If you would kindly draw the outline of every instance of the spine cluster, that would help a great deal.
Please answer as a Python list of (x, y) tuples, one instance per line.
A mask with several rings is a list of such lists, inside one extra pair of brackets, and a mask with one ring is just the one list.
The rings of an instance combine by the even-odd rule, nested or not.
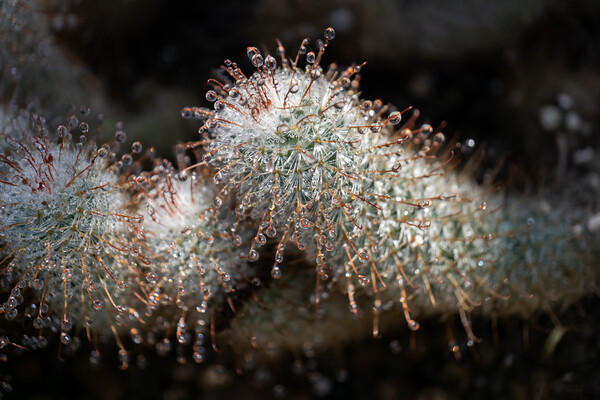
[(16, 120), (11, 123), (23, 123), (12, 127), (20, 136), (3, 136), (9, 146), (0, 157), (2, 177), (0, 184), (0, 239), (2, 243), (2, 291), (6, 294), (1, 309), (7, 320), (14, 320), (21, 316), (31, 321), (33, 328), (41, 332), (48, 329), (60, 332), (60, 340), (65, 345), (71, 345), (73, 328), (106, 332), (116, 328), (112, 317), (119, 316), (131, 307), (130, 297), (124, 295), (135, 283), (137, 272), (147, 262), (139, 252), (139, 246), (131, 237), (131, 232), (138, 229), (142, 216), (136, 213), (126, 192), (128, 184), (121, 172), (133, 162), (133, 156), (141, 145), (135, 142), (131, 153), (124, 154), (119, 161), (111, 149), (125, 140), (125, 133), (118, 129), (113, 140), (99, 147), (89, 138), (93, 135), (87, 122), (79, 122), (77, 115), (72, 115), (66, 125), (59, 125), (54, 133), (49, 131), (43, 118), (31, 114), (30, 121)]
[[(124, 368), (136, 346), (150, 345), (163, 355), (175, 348), (183, 363), (187, 347), (192, 347), (193, 361), (203, 362), (209, 340), (228, 342), (236, 349), (253, 348), (318, 349), (324, 339), (334, 341), (347, 316), (368, 321), (374, 337), (380, 336), (383, 315), (403, 320), (411, 330), (419, 329), (418, 317), (434, 314), (459, 314), (470, 342), (477, 341), (468, 321), (471, 313), (526, 315), (597, 289), (598, 278), (593, 262), (599, 239), (585, 222), (594, 212), (592, 200), (576, 214), (552, 204), (543, 210), (526, 200), (508, 201), (494, 185), (478, 185), (464, 172), (457, 172), (456, 145), (447, 143), (443, 133), (427, 124), (417, 126), (418, 112), (409, 108), (399, 111), (379, 100), (361, 100), (358, 85), (361, 66), (323, 68), (322, 59), (336, 33), (329, 27), (313, 53), (306, 38), (291, 59), (278, 42), (277, 58), (249, 46), (247, 53), (255, 70), (247, 76), (236, 63), (226, 60), (223, 69), (228, 77), (225, 82), (212, 81), (206, 98), (214, 108), (186, 107), (181, 115), (202, 120), (199, 140), (177, 148), (177, 167), (146, 152), (137, 141), (124, 155), (119, 146), (127, 140), (120, 124), (111, 141), (98, 147), (88, 124), (75, 115), (53, 130), (39, 116), (4, 118), (0, 159), (0, 230), (2, 317), (27, 330), (25, 347), (45, 347), (47, 332), (57, 332), (64, 347), (73, 347), (80, 331), (96, 345), (104, 337), (115, 337)], [(2, 335), (0, 346), (19, 345)], [(302, 264), (291, 256), (299, 252), (305, 260)], [(302, 265), (315, 267), (309, 274)], [(92, 360), (100, 354), (96, 346)]]

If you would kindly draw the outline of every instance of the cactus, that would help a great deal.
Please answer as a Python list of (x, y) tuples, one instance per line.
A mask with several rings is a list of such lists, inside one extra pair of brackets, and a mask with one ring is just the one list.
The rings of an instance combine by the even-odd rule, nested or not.
[(109, 316), (121, 313), (133, 306), (135, 297), (130, 294), (137, 279), (137, 266), (141, 256), (136, 251), (137, 245), (130, 237), (130, 231), (135, 230), (142, 217), (130, 211), (131, 203), (126, 191), (128, 184), (126, 176), (122, 170), (132, 163), (132, 154), (126, 154), (117, 162), (111, 148), (125, 140), (125, 132), (117, 131), (112, 141), (100, 147), (89, 137), (94, 135), (86, 121), (79, 122), (77, 115), (72, 115), (66, 125), (59, 125), (55, 133), (49, 131), (43, 118), (32, 114), (28, 123), (21, 124), (20, 137), (5, 136), (11, 151), (0, 156), (2, 164), (0, 237), (3, 258), (2, 283), (3, 292), (7, 294), (2, 306), (2, 312), (8, 320), (16, 319), (21, 314), (32, 322), (34, 328), (41, 331), (45, 328), (61, 329), (61, 343), (71, 345), (74, 325), (79, 329), (94, 328), (105, 332), (117, 329)]
[[(456, 143), (447, 143), (443, 132), (427, 124), (416, 126), (419, 112), (408, 107), (401, 112), (379, 100), (361, 100), (358, 75), (363, 65), (322, 67), (323, 57), (336, 32), (328, 27), (315, 52), (309, 51), (306, 38), (292, 59), (278, 42), (278, 59), (249, 46), (247, 53), (256, 70), (249, 76), (228, 59), (223, 68), (230, 82), (209, 81), (214, 87), (205, 95), (215, 108), (185, 107), (182, 116), (204, 120), (200, 140), (178, 147), (178, 167), (151, 154), (152, 171), (141, 172), (145, 161), (132, 160), (143, 149), (139, 142), (117, 160), (116, 150), (126, 137), (120, 125), (110, 143), (97, 147), (87, 124), (74, 114), (54, 132), (41, 117), (27, 111), (14, 112), (12, 107), (2, 107), (2, 144), (0, 156), (0, 290), (4, 296), (0, 311), (14, 326), (37, 332), (23, 346), (46, 347), (45, 331), (60, 331), (60, 343), (72, 348), (79, 330), (95, 343), (92, 360), (99, 355), (96, 336), (116, 338), (122, 367), (129, 366), (131, 347), (153, 345), (159, 354), (168, 354), (176, 337), (178, 360), (185, 361), (185, 346), (192, 347), (193, 361), (204, 362), (208, 334), (213, 344), (225, 342), (242, 358), (255, 351), (276, 355), (320, 350), (337, 341), (349, 342), (363, 336), (367, 324), (373, 336), (380, 337), (384, 320), (403, 320), (411, 331), (419, 330), (418, 318), (430, 315), (459, 315), (471, 345), (477, 341), (469, 315), (525, 315), (571, 301), (598, 289), (597, 259), (596, 196), (580, 197), (581, 205), (572, 209), (561, 202), (576, 189), (544, 193), (548, 203), (525, 196), (515, 200), (490, 183), (476, 184), (468, 169), (459, 172)], [(194, 163), (184, 154), (190, 151), (201, 157)], [(0, 349), (12, 342), (7, 336), (1, 336)]]
[[(503, 197), (493, 185), (477, 185), (468, 174), (455, 172), (454, 148), (444, 145), (445, 135), (426, 124), (415, 128), (416, 112), (399, 129), (394, 128), (408, 111), (391, 111), (379, 101), (360, 100), (356, 75), (360, 65), (343, 70), (334, 65), (325, 72), (319, 63), (335, 32), (327, 28), (317, 54), (307, 51), (305, 38), (293, 60), (286, 59), (284, 49), (279, 45), (280, 68), (272, 55), (263, 56), (255, 47), (248, 47), (248, 56), (257, 70), (247, 78), (229, 59), (223, 67), (233, 81), (225, 84), (213, 81), (214, 89), (207, 92), (206, 98), (214, 103), (214, 110), (192, 107), (183, 109), (182, 116), (206, 120), (200, 131), (203, 138), (196, 144), (205, 146), (204, 163), (213, 168), (213, 181), (223, 189), (216, 197), (215, 206), (222, 204), (225, 191), (234, 197), (237, 224), (248, 219), (258, 226), (248, 257), (256, 261), (259, 247), (270, 237), (279, 240), (271, 275), (280, 279), (284, 245), (293, 245), (307, 254), (309, 261), (315, 260), (317, 280), (314, 299), (318, 308), (322, 290), (345, 291), (352, 312), (359, 317), (356, 295), (372, 297), (374, 317), (373, 335), (379, 336), (378, 319), (384, 303), (399, 301), (408, 327), (417, 331), (419, 324), (410, 314), (459, 313), (472, 341), (476, 339), (469, 327), (468, 312), (528, 314), (555, 301), (545, 288), (550, 287), (562, 293), (584, 293), (596, 288), (591, 258), (584, 258), (578, 266), (580, 274), (569, 274), (564, 254), (572, 255), (594, 245), (571, 232), (576, 221), (559, 221), (554, 211), (542, 216), (535, 207), (505, 206)], [(562, 250), (555, 255), (544, 248), (549, 241)], [(306, 67), (300, 67), (300, 56), (306, 55)], [(544, 229), (532, 225), (539, 219)]]

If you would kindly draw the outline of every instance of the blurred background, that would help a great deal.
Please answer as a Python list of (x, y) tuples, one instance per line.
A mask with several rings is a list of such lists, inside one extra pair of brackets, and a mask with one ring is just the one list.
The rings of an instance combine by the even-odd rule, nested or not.
[[(600, 143), (600, 2), (589, 0), (458, 0), (451, 2), (440, 0), (232, 0), (228, 1), (142, 0), (43, 0), (24, 3), (21, 13), (24, 34), (34, 34), (32, 65), (19, 61), (21, 86), (15, 101), (28, 104), (34, 96), (37, 107), (62, 114), (67, 104), (92, 106), (94, 113), (104, 113), (108, 126), (123, 120), (130, 141), (138, 140), (170, 158), (174, 144), (195, 139), (200, 122), (184, 120), (179, 113), (184, 106), (205, 106), (206, 79), (214, 77), (225, 58), (238, 62), (245, 71), (251, 70), (245, 47), (252, 46), (274, 54), (278, 37), (292, 56), (304, 36), (310, 38), (312, 47), (328, 25), (336, 29), (336, 37), (325, 53), (324, 64), (334, 62), (343, 66), (366, 61), (360, 80), (364, 98), (393, 104), (400, 110), (412, 105), (421, 110), (421, 121), (436, 126), (443, 124), (446, 136), (467, 143), (471, 138), (482, 153), (481, 174), (506, 159), (503, 177), (512, 176), (517, 190), (560, 182), (568, 173), (586, 176), (600, 186), (597, 176), (591, 173)], [(382, 340), (361, 342), (344, 350), (344, 363), (324, 361), (298, 372), (293, 365), (282, 365), (248, 376), (237, 376), (234, 370), (215, 364), (199, 367), (149, 355), (147, 368), (121, 372), (110, 350), (100, 366), (91, 366), (86, 354), (62, 364), (56, 360), (56, 348), (17, 357), (5, 376), (16, 391), (6, 398), (50, 399), (55, 398), (101, 399), (290, 398), (383, 398), (453, 399), (464, 398), (592, 398), (600, 395), (600, 329), (597, 297), (561, 311), (558, 317), (566, 327), (554, 347), (547, 315), (533, 321), (503, 320), (494, 329), (489, 321), (476, 321), (476, 332), (485, 339), (474, 351), (462, 345), (460, 361), (448, 349), (443, 321), (424, 322), (416, 338), (404, 331)], [(1, 45), (7, 50), (16, 38), (4, 32)], [(12, 1), (0, 0), (0, 7), (9, 8)], [(12, 53), (5, 50), (5, 68)]]
[(236, 61), (249, 72), (251, 65), (245, 54), (247, 45), (275, 53), (275, 39), (279, 38), (293, 56), (303, 37), (321, 39), (324, 27), (333, 26), (338, 34), (325, 55), (325, 63), (334, 62), (340, 65), (368, 62), (362, 73), (363, 97), (393, 104), (400, 109), (413, 106), (421, 110), (423, 121), (435, 126), (445, 123), (445, 135), (463, 140), (472, 138), (490, 152), (493, 164), (506, 155), (535, 182), (552, 174), (562, 155), (569, 165), (582, 165), (591, 158), (589, 146), (598, 145), (600, 81), (600, 27), (596, 22), (600, 12), (600, 5), (597, 1), (519, 0), (492, 1), (462, 0), (449, 3), (442, 0), (417, 1), (413, 0), (301, 0), (235, 0), (210, 2), (126, 0), (114, 2), (48, 0), (45, 9), (50, 19), (50, 29), (56, 43), (72, 62), (82, 65), (90, 74), (90, 86), (103, 92), (112, 114), (126, 122), (135, 138), (159, 147), (159, 153), (169, 156), (174, 137), (186, 140), (194, 139), (198, 123), (188, 123), (180, 118), (179, 110), (186, 105), (208, 105), (204, 98), (207, 78), (214, 77), (225, 59)]

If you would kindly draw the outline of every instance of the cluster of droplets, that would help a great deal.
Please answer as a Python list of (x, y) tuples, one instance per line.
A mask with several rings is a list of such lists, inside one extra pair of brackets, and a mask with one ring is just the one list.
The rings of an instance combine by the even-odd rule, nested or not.
[[(159, 161), (153, 170), (134, 179), (139, 186), (137, 198), (139, 206), (145, 215), (140, 229), (146, 246), (153, 249), (153, 258), (146, 274), (145, 292), (149, 295), (144, 315), (151, 325), (154, 337), (163, 335), (164, 339), (155, 345), (159, 353), (164, 354), (171, 346), (168, 335), (170, 331), (175, 331), (178, 359), (185, 363), (184, 347), (191, 344), (193, 349), (193, 361), (204, 362), (206, 351), (204, 344), (205, 338), (208, 334), (211, 318), (233, 292), (238, 281), (249, 280), (243, 263), (236, 251), (247, 241), (237, 234), (235, 238), (228, 230), (227, 215), (218, 212), (213, 205), (215, 188), (206, 179), (206, 174), (193, 168), (182, 168), (179, 172), (166, 160)], [(137, 344), (143, 342), (138, 329), (134, 328), (130, 334)], [(180, 160), (185, 165), (189, 164), (189, 160)]]
[[(368, 153), (386, 151), (401, 141), (389, 142), (379, 135), (390, 126), (400, 124), (402, 112), (392, 112), (380, 101), (361, 101), (357, 94), (359, 65), (342, 70), (333, 64), (325, 74), (319, 63), (335, 32), (329, 27), (318, 44), (318, 53), (307, 52), (308, 38), (303, 41), (294, 60), (287, 59), (281, 43), (278, 48), (281, 66), (277, 67), (277, 60), (271, 55), (264, 56), (254, 47), (248, 47), (248, 56), (257, 70), (247, 78), (236, 64), (228, 60), (223, 67), (234, 82), (226, 84), (211, 81), (216, 88), (207, 92), (206, 99), (214, 103), (214, 110), (187, 107), (181, 112), (184, 117), (206, 119), (199, 131), (204, 136), (197, 144), (205, 149), (203, 161), (215, 170), (212, 180), (224, 190), (216, 196), (215, 205), (220, 207), (227, 192), (237, 197), (235, 212), (238, 223), (247, 219), (257, 222), (258, 228), (248, 254), (250, 260), (258, 260), (260, 247), (272, 238), (279, 241), (271, 276), (278, 279), (281, 275), (280, 266), (285, 245), (293, 242), (300, 250), (310, 249), (318, 254), (320, 277), (327, 279), (324, 251), (333, 249), (335, 240), (340, 236), (342, 220), (352, 220), (369, 201), (355, 198), (358, 205), (354, 207), (343, 200), (353, 195), (358, 183), (384, 171), (368, 171)], [(307, 65), (300, 69), (299, 60), (304, 54)]]
[[(278, 41), (277, 58), (250, 46), (246, 52), (256, 71), (247, 77), (235, 63), (227, 60), (223, 67), (229, 82), (209, 81), (214, 87), (205, 94), (213, 109), (185, 107), (183, 117), (203, 119), (199, 141), (176, 147), (177, 169), (168, 161), (142, 155), (142, 144), (134, 141), (129, 152), (118, 151), (127, 139), (122, 123), (116, 125), (113, 139), (99, 148), (94, 141), (95, 131), (85, 120), (91, 111), (85, 107), (51, 132), (42, 118), (25, 112), (0, 121), (0, 316), (30, 330), (18, 344), (0, 331), (0, 349), (14, 347), (45, 348), (50, 334), (57, 335), (67, 354), (82, 346), (80, 331), (96, 344), (96, 336), (115, 338), (123, 368), (131, 362), (124, 337), (136, 346), (154, 347), (160, 356), (175, 351), (179, 362), (186, 363), (186, 348), (192, 347), (194, 362), (205, 361), (208, 342), (227, 341), (251, 370), (255, 364), (247, 348), (279, 356), (284, 346), (310, 360), (332, 342), (353, 340), (354, 330), (347, 328), (347, 319), (366, 321), (375, 337), (381, 336), (380, 315), (402, 316), (410, 331), (419, 330), (419, 317), (434, 313), (458, 313), (471, 345), (477, 340), (470, 327), (469, 313), (475, 310), (524, 314), (564, 299), (572, 299), (599, 286), (586, 250), (593, 247), (577, 217), (561, 224), (562, 210), (499, 209), (503, 199), (491, 185), (476, 185), (467, 175), (456, 173), (455, 152), (471, 148), (474, 144), (447, 145), (443, 133), (428, 124), (416, 126), (417, 110), (398, 111), (380, 101), (361, 100), (358, 90), (360, 66), (322, 68), (322, 57), (336, 33), (329, 27), (312, 52), (305, 38), (292, 59)], [(296, 267), (285, 258), (295, 248), (303, 252), (315, 272)], [(100, 349), (95, 346), (89, 361), (99, 363)], [(141, 172), (142, 160), (155, 165), (151, 171)], [(535, 230), (531, 216), (549, 227)], [(583, 254), (577, 265), (568, 263), (573, 254)], [(136, 359), (140, 367), (147, 362), (141, 350)], [(217, 332), (232, 313), (227, 329)], [(274, 260), (266, 266), (258, 258)], [(263, 286), (261, 279), (274, 280)]]
[[(207, 100), (214, 103), (214, 110), (187, 107), (182, 113), (184, 117), (206, 119), (200, 130), (202, 139), (194, 145), (203, 146), (205, 153), (203, 162), (214, 169), (213, 181), (224, 191), (216, 196), (215, 206), (222, 205), (225, 192), (235, 196), (236, 224), (247, 219), (257, 222), (258, 228), (248, 253), (250, 261), (259, 258), (259, 248), (270, 239), (278, 241), (272, 275), (276, 279), (281, 278), (284, 246), (291, 243), (314, 259), (320, 280), (344, 280), (352, 311), (357, 313), (354, 297), (355, 283), (361, 287), (372, 286), (374, 292), (378, 292), (377, 279), (386, 287), (376, 265), (378, 248), (390, 233), (380, 229), (380, 225), (396, 212), (407, 212), (400, 223), (418, 231), (426, 231), (431, 225), (430, 219), (413, 216), (416, 210), (426, 209), (434, 200), (447, 200), (424, 192), (427, 178), (440, 176), (451, 161), (451, 156), (446, 164), (432, 162), (445, 140), (444, 135), (427, 124), (415, 129), (416, 112), (398, 131), (392, 128), (400, 124), (403, 114), (410, 110), (392, 111), (380, 101), (364, 101), (357, 96), (359, 65), (342, 70), (333, 64), (325, 73), (320, 65), (321, 58), (336, 33), (329, 27), (317, 45), (318, 53), (307, 52), (308, 39), (303, 40), (294, 60), (287, 59), (283, 47), (279, 45), (280, 68), (272, 55), (264, 56), (254, 47), (248, 47), (248, 56), (257, 71), (247, 78), (235, 64), (227, 59), (224, 68), (234, 82), (225, 84), (211, 81), (215, 88), (207, 92)], [(403, 194), (390, 195), (390, 188), (399, 185), (405, 188)], [(398, 253), (410, 253), (410, 247), (396, 246)], [(410, 233), (392, 239), (404, 244)], [(307, 66), (299, 68), (299, 60), (304, 54)], [(419, 326), (411, 319), (407, 319), (410, 327)], [(391, 206), (402, 210), (383, 209)]]
[[(503, 200), (492, 185), (476, 185), (466, 172), (457, 174), (455, 153), (473, 148), (472, 139), (463, 144), (448, 145), (442, 132), (428, 124), (417, 126), (418, 110), (394, 111), (379, 100), (361, 100), (358, 94), (358, 65), (344, 69), (332, 64), (325, 72), (320, 61), (335, 32), (329, 27), (317, 44), (318, 52), (308, 52), (308, 39), (303, 40), (294, 59), (288, 58), (280, 42), (277, 49), (279, 61), (269, 54), (264, 57), (256, 47), (248, 47), (247, 54), (255, 70), (249, 77), (233, 62), (227, 59), (222, 67), (231, 80), (225, 83), (209, 80), (214, 88), (206, 93), (206, 99), (214, 104), (212, 109), (193, 107), (182, 109), (183, 117), (203, 119), (199, 141), (188, 145), (204, 149), (203, 163), (212, 169), (214, 183), (222, 190), (216, 194), (215, 206), (220, 207), (228, 197), (233, 198), (236, 219), (232, 226), (233, 231), (242, 221), (252, 221), (257, 227), (247, 256), (252, 262), (258, 259), (261, 247), (271, 240), (277, 244), (271, 277), (281, 279), (285, 246), (292, 245), (304, 252), (316, 267), (315, 307), (319, 307), (323, 292), (335, 290), (345, 293), (352, 313), (359, 319), (362, 315), (357, 297), (365, 293), (372, 302), (374, 336), (380, 336), (379, 320), (382, 309), (397, 308), (411, 330), (418, 330), (420, 325), (414, 316), (435, 313), (458, 313), (472, 344), (477, 340), (470, 328), (469, 313), (475, 310), (503, 310), (511, 298), (532, 299), (534, 292), (514, 284), (513, 263), (505, 258), (507, 252), (531, 227), (531, 223), (514, 219), (509, 226), (499, 224), (507, 215), (499, 210)], [(302, 56), (306, 59), (305, 67), (299, 67)], [(400, 124), (408, 111), (412, 116)], [(562, 286), (573, 285), (567, 279)]]
[[(97, 333), (116, 334), (120, 326), (126, 326), (130, 311), (137, 302), (135, 294), (140, 272), (148, 262), (134, 236), (143, 217), (132, 210), (125, 169), (128, 158), (141, 151), (140, 143), (134, 143), (132, 151), (118, 160), (115, 151), (125, 140), (125, 133), (118, 126), (113, 139), (99, 148), (96, 144), (90, 126), (79, 118), (89, 116), (89, 108), (83, 107), (78, 114), (73, 114), (52, 133), (43, 118), (32, 114), (20, 135), (5, 135), (11, 150), (1, 153), (2, 177), (0, 184), (0, 240), (2, 244), (0, 287), (5, 296), (0, 311), (7, 320), (22, 320), (38, 332), (38, 337), (44, 336), (44, 332), (60, 332), (60, 341), (67, 348), (78, 345), (73, 335), (75, 328)], [(43, 347), (44, 341), (40, 344), (30, 339), (32, 347)]]

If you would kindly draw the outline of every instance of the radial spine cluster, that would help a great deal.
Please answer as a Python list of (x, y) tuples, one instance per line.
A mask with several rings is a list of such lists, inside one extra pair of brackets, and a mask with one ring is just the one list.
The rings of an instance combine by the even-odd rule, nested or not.
[[(224, 85), (214, 81), (215, 89), (206, 94), (207, 99), (214, 102), (214, 110), (187, 108), (182, 111), (184, 116), (207, 119), (200, 132), (208, 138), (198, 143), (205, 145), (204, 162), (215, 168), (214, 181), (237, 197), (236, 217), (239, 222), (249, 217), (260, 224), (249, 253), (250, 260), (258, 259), (258, 248), (269, 238), (279, 237), (279, 244), (272, 276), (277, 279), (281, 274), (279, 267), (286, 242), (293, 242), (301, 251), (307, 247), (322, 259), (324, 251), (333, 249), (333, 242), (341, 236), (347, 236), (341, 229), (346, 221), (353, 221), (363, 208), (373, 206), (375, 195), (356, 193), (364, 180), (373, 181), (377, 175), (395, 171), (369, 171), (370, 153), (380, 153), (398, 143), (372, 140), (384, 127), (401, 122), (401, 112), (394, 112), (384, 117), (388, 109), (380, 102), (361, 101), (357, 94), (359, 65), (343, 70), (332, 65), (326, 74), (320, 66), (320, 60), (334, 34), (333, 29), (328, 28), (316, 54), (307, 50), (308, 39), (303, 41), (294, 61), (287, 60), (283, 46), (279, 45), (280, 68), (274, 56), (268, 55), (264, 58), (256, 48), (248, 47), (248, 55), (257, 71), (247, 78), (235, 64), (227, 60), (224, 67), (235, 83)], [(328, 274), (321, 259), (319, 273), (325, 280)], [(305, 55), (307, 62), (306, 68), (299, 68), (300, 55)], [(224, 201), (220, 194), (214, 202), (217, 206)], [(362, 257), (365, 250), (354, 248)]]
[[(236, 253), (230, 235), (226, 233), (228, 219), (226, 215), (220, 215), (213, 205), (215, 189), (201, 172), (185, 170), (177, 173), (168, 161), (162, 160), (151, 173), (137, 178), (140, 189), (138, 196), (144, 217), (141, 229), (146, 246), (152, 249), (154, 255), (146, 275), (145, 291), (149, 294), (145, 316), (150, 320), (154, 320), (152, 331), (165, 337), (157, 346), (158, 353), (165, 353), (171, 346), (170, 340), (165, 334), (173, 327), (176, 332), (176, 339), (180, 347), (178, 353), (183, 355), (183, 345), (193, 344), (193, 359), (197, 362), (203, 362), (206, 351), (203, 345), (208, 332), (211, 317), (231, 293), (235, 292), (235, 286), (241, 281), (248, 280), (244, 266)], [(143, 340), (138, 328), (132, 328), (131, 334), (134, 341), (139, 343)]]
[(28, 125), (24, 125), (19, 142), (8, 136), (4, 138), (9, 144), (11, 150), (0, 156), (2, 167), (2, 179), (0, 183), (0, 238), (5, 266), (2, 272), (1, 283), (3, 291), (10, 291), (1, 308), (7, 319), (16, 319), (20, 314), (31, 320), (35, 329), (41, 331), (47, 328), (61, 331), (61, 343), (70, 345), (73, 326), (86, 329), (93, 327), (102, 332), (116, 332), (116, 326), (125, 323), (125, 316), (135, 302), (133, 293), (140, 270), (148, 261), (140, 253), (139, 246), (130, 238), (141, 220), (141, 216), (130, 211), (131, 203), (126, 193), (127, 183), (121, 170), (132, 163), (132, 154), (126, 154), (119, 162), (111, 149), (125, 140), (125, 133), (119, 130), (112, 141), (98, 148), (92, 139), (89, 125), (73, 114), (66, 125), (59, 125), (56, 132), (49, 132), (43, 118), (32, 114)]
[[(519, 289), (509, 278), (513, 267), (504, 258), (508, 249), (515, 246), (515, 236), (522, 236), (532, 223), (527, 217), (507, 227), (498, 222), (507, 217), (498, 211), (504, 200), (491, 185), (477, 186), (469, 176), (450, 171), (456, 167), (455, 147), (445, 144), (444, 134), (427, 124), (416, 126), (417, 110), (394, 111), (380, 101), (361, 100), (358, 93), (358, 66), (342, 69), (332, 64), (325, 72), (320, 61), (334, 35), (334, 30), (328, 27), (322, 40), (317, 41), (318, 53), (307, 51), (308, 39), (303, 41), (294, 59), (287, 59), (282, 45), (278, 46), (279, 63), (272, 55), (263, 56), (256, 47), (248, 47), (247, 54), (256, 71), (247, 77), (234, 62), (226, 60), (223, 68), (231, 80), (225, 83), (209, 80), (214, 87), (206, 93), (207, 100), (214, 103), (214, 109), (192, 107), (183, 109), (183, 117), (202, 119), (201, 140), (189, 146), (202, 146), (205, 151), (203, 162), (213, 169), (213, 181), (223, 189), (215, 198), (217, 208), (229, 197), (234, 197), (236, 220), (232, 227), (245, 220), (253, 221), (258, 227), (248, 254), (249, 260), (257, 260), (261, 246), (271, 237), (278, 241), (272, 278), (281, 278), (284, 246), (291, 244), (306, 253), (310, 261), (315, 260), (317, 278), (315, 299), (319, 305), (320, 291), (335, 289), (346, 292), (352, 313), (360, 317), (356, 296), (363, 292), (373, 299), (373, 335), (379, 336), (378, 320), (383, 304), (393, 299), (401, 304), (402, 313), (410, 329), (417, 330), (420, 325), (411, 315), (433, 312), (458, 312), (472, 340), (467, 314), (485, 304), (493, 309), (512, 297), (532, 298), (533, 293)], [(412, 116), (399, 125), (404, 115), (408, 113)], [(307, 61), (301, 68), (301, 56)]]
[[(186, 349), (192, 348), (193, 360), (199, 363), (207, 359), (207, 343), (224, 340), (253, 367), (249, 354), (266, 350), (279, 356), (283, 347), (310, 358), (333, 342), (348, 342), (361, 336), (363, 326), (380, 338), (386, 314), (416, 332), (421, 318), (433, 314), (458, 314), (471, 345), (477, 341), (469, 320), (471, 313), (526, 315), (599, 289), (596, 261), (599, 247), (597, 198), (583, 198), (579, 209), (524, 198), (512, 201), (491, 183), (477, 184), (471, 176), (473, 167), (458, 168), (460, 145), (447, 142), (444, 133), (428, 124), (417, 125), (419, 112), (409, 107), (400, 111), (380, 101), (360, 99), (359, 66), (322, 68), (322, 59), (336, 32), (328, 27), (312, 52), (305, 38), (292, 58), (278, 41), (277, 58), (249, 46), (246, 52), (255, 70), (248, 76), (230, 59), (223, 64), (224, 83), (211, 79), (206, 98), (214, 108), (185, 107), (182, 116), (203, 120), (198, 141), (176, 146), (176, 165), (147, 151), (136, 141), (125, 155), (119, 150), (127, 138), (120, 122), (111, 141), (98, 147), (95, 132), (84, 120), (91, 112), (85, 107), (52, 129), (41, 116), (2, 105), (0, 114), (0, 316), (11, 322), (0, 327), (0, 350), (13, 343), (7, 334), (25, 329), (22, 346), (34, 349), (45, 346), (53, 333), (60, 337), (61, 348), (76, 350), (83, 335), (95, 345), (89, 360), (98, 362), (99, 344), (106, 337), (115, 339), (123, 368), (129, 366), (131, 349), (150, 345), (162, 356), (175, 349), (179, 363), (186, 363)], [(348, 329), (348, 320), (360, 319), (356, 329)], [(138, 364), (144, 365), (143, 349), (137, 353)], [(578, 197), (566, 192), (552, 198)]]

